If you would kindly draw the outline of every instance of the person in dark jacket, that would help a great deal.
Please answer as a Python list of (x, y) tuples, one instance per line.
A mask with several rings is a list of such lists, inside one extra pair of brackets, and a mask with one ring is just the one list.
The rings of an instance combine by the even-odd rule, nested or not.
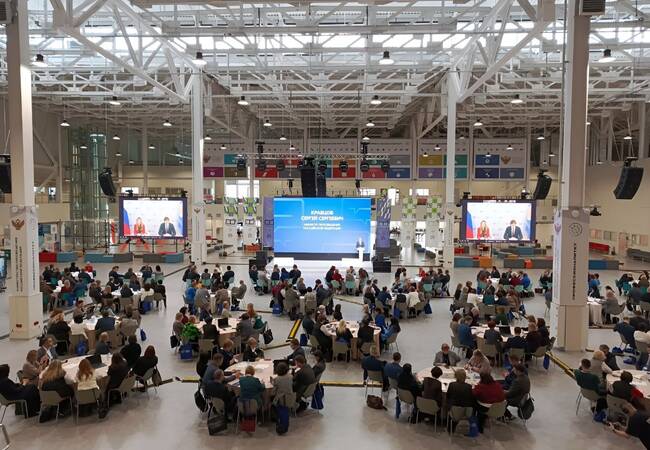
[(379, 351), (375, 345), (370, 346), (370, 353), (362, 359), (361, 364), (363, 371), (363, 376), (364, 382), (368, 377), (368, 371), (376, 371), (382, 373), (383, 383), (383, 388), (387, 388), (388, 384), (388, 378), (383, 374), (383, 370), (386, 362), (378, 359), (380, 355)]
[(157, 366), (158, 359), (155, 353), (155, 348), (151, 345), (146, 348), (143, 356), (139, 357), (136, 361), (132, 369), (132, 373), (140, 377), (144, 375), (148, 370)]
[(217, 398), (222, 400), (225, 406), (227, 416), (228, 415), (232, 415), (235, 409), (235, 397), (231, 390), (227, 386), (224, 373), (220, 368), (214, 371), (213, 379), (203, 385), (203, 391), (206, 397), (211, 398)]
[(0, 394), (8, 400), (10, 401), (21, 400), (25, 400), (27, 404), (27, 416), (32, 417), (38, 414), (40, 407), (40, 399), (37, 387), (33, 384), (24, 385), (18, 384), (9, 379), (10, 370), (10, 366), (6, 364), (2, 364), (0, 367)]
[(40, 384), (40, 389), (43, 391), (56, 391), (63, 400), (60, 402), (60, 409), (62, 414), (66, 414), (70, 412), (70, 404), (69, 399), (74, 397), (74, 391), (71, 385), (67, 384), (65, 378), (66, 373), (63, 368), (60, 360), (52, 360), (41, 376)]
[(509, 338), (504, 346), (504, 350), (511, 349), (526, 349), (527, 345), (526, 339), (520, 336), (522, 331), (520, 327), (514, 327), (514, 336)]
[(300, 355), (304, 357), (305, 357), (305, 353), (304, 349), (300, 346), (300, 342), (297, 339), (293, 338), (290, 342), (290, 347), (292, 351), (292, 353), (286, 357), (286, 359), (289, 364), (293, 364), (295, 360), (296, 357)]
[[(114, 353), (111, 358), (111, 363), (108, 368), (107, 374), (109, 378), (105, 392), (105, 398), (108, 398), (109, 392), (113, 389), (118, 389), (123, 380), (128, 376), (129, 368), (126, 361), (120, 353)], [(121, 400), (121, 396), (116, 392), (109, 394), (115, 396), (109, 400), (112, 405), (115, 402), (119, 403)]]
[(398, 388), (403, 389), (410, 391), (414, 398), (416, 398), (421, 395), (422, 391), (422, 386), (418, 382), (412, 372), (412, 368), (411, 364), (407, 363), (402, 366), (402, 371), (398, 378)]
[(253, 362), (259, 359), (264, 358), (264, 353), (258, 346), (257, 339), (250, 337), (247, 342), (247, 346), (242, 356), (242, 360), (248, 362)]
[(605, 357), (604, 363), (613, 371), (617, 371), (620, 370), (616, 359), (616, 355), (611, 352), (609, 346), (602, 344), (599, 346), (599, 350), (602, 351)]
[[(466, 382), (466, 372), (462, 369), (458, 369), (454, 371), (455, 381), (449, 384), (447, 392), (447, 407), (457, 406), (466, 408), (470, 408), (474, 407), (475, 403), (471, 385)], [(452, 432), (455, 431), (458, 422), (450, 420), (447, 428)]]
[(310, 311), (305, 313), (305, 315), (302, 321), (302, 325), (303, 329), (304, 330), (306, 335), (309, 336), (312, 334), (314, 329), (315, 323), (313, 319), (313, 313)]
[(358, 331), (357, 344), (359, 348), (365, 343), (369, 342), (370, 343), (374, 343), (374, 329), (368, 324), (370, 323), (368, 319), (364, 319), (361, 323), (361, 325)]
[(535, 323), (529, 323), (528, 330), (527, 334), (525, 339), (527, 344), (526, 351), (527, 354), (531, 354), (535, 352), (542, 344), (542, 336), (539, 332)]
[[(515, 376), (509, 388), (505, 393), (505, 396), (507, 401), (507, 405), (518, 408), (522, 401), (530, 392), (530, 380), (526, 372), (526, 367), (522, 364), (516, 364), (513, 368), (513, 372)], [(505, 417), (511, 420), (514, 416), (506, 409)]]
[(426, 399), (432, 399), (436, 401), (439, 407), (442, 407), (442, 384), (439, 380), (443, 373), (441, 368), (437, 366), (434, 366), (431, 371), (431, 377), (424, 377), (422, 384), (423, 388), (422, 393), (422, 397)]
[(302, 356), (297, 356), (295, 360), (296, 365), (296, 369), (292, 371), (293, 373), (293, 390), (296, 394), (296, 398), (298, 399), (299, 407), (297, 408), (297, 412), (303, 412), (307, 407), (307, 403), (301, 397), (309, 386), (316, 382), (316, 378), (313, 369), (306, 363), (306, 359)]
[(213, 318), (209, 316), (205, 318), (205, 324), (202, 329), (203, 335), (203, 339), (211, 339), (214, 345), (218, 343), (219, 335), (219, 331), (217, 327), (212, 323)]
[(129, 368), (133, 367), (140, 356), (142, 351), (141, 347), (138, 343), (135, 335), (130, 335), (128, 338), (128, 343), (120, 351), (121, 356), (124, 358), (126, 363)]

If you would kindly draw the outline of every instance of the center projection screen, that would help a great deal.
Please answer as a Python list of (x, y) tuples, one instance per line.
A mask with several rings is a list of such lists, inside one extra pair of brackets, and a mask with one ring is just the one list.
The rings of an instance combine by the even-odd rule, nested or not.
[(371, 198), (274, 198), (274, 255), (279, 256), (289, 256), (300, 259), (358, 258), (358, 249), (362, 248), (365, 255), (370, 251)]
[(167, 239), (182, 238), (187, 237), (187, 198), (181, 197), (171, 198), (119, 197), (120, 237), (162, 238)]
[(510, 242), (530, 242), (535, 240), (535, 227), (536, 223), (535, 210), (535, 201), (531, 200), (467, 200), (462, 203), (462, 220), (460, 230), (460, 241)]

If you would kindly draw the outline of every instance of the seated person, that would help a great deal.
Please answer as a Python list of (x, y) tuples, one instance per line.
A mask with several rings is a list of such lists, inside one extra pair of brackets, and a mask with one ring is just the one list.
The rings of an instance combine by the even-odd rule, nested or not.
[(401, 355), (398, 351), (392, 354), (392, 362), (386, 363), (384, 367), (384, 376), (389, 379), (397, 380), (402, 371), (402, 366), (400, 365), (401, 359)]
[(526, 339), (521, 336), (522, 329), (518, 326), (514, 328), (514, 336), (509, 338), (504, 346), (504, 350), (516, 348), (514, 349), (526, 349), (527, 345)]
[(486, 413), (489, 409), (490, 405), (501, 402), (505, 400), (505, 394), (501, 385), (495, 381), (489, 372), (480, 372), (480, 382), (474, 387), (472, 391), (477, 403), (475, 407), (476, 412), (477, 412), (479, 432), (482, 433), (484, 428), (485, 421), (487, 417)]
[(258, 348), (258, 344), (256, 338), (250, 337), (247, 341), (247, 346), (242, 356), (242, 360), (248, 362), (253, 362), (264, 358), (264, 352)]
[(203, 384), (203, 392), (207, 398), (217, 398), (222, 400), (225, 406), (225, 411), (227, 415), (232, 415), (235, 410), (235, 397), (231, 389), (228, 388), (224, 373), (221, 369), (216, 369), (213, 374), (213, 378), (206, 383)]
[(412, 365), (407, 363), (402, 366), (402, 371), (398, 379), (398, 388), (403, 389), (410, 391), (414, 398), (421, 396), (422, 391), (422, 387), (415, 377), (412, 372)]
[(131, 371), (134, 375), (142, 377), (149, 369), (157, 367), (158, 359), (155, 353), (155, 349), (153, 346), (149, 345), (146, 349), (143, 355), (137, 359)]
[(441, 368), (435, 365), (431, 370), (431, 377), (424, 377), (422, 384), (422, 397), (426, 399), (432, 399), (436, 401), (439, 406), (442, 406), (442, 385), (439, 379), (443, 373)]
[(620, 379), (612, 383), (610, 390), (612, 396), (625, 400), (640, 410), (643, 405), (644, 394), (638, 389), (632, 385), (633, 377), (631, 373), (627, 371), (623, 371), (620, 375)]
[(97, 320), (95, 327), (95, 332), (97, 336), (103, 332), (115, 330), (115, 318), (110, 316), (109, 312), (105, 309), (101, 314), (102, 317)]
[(305, 357), (305, 353), (304, 349), (300, 346), (300, 342), (296, 338), (292, 338), (290, 342), (290, 347), (292, 351), (291, 354), (286, 357), (287, 362), (291, 365), (293, 365), (296, 357), (300, 355), (301, 356)]
[(25, 400), (27, 403), (27, 417), (31, 417), (35, 416), (39, 413), (40, 405), (40, 398), (38, 389), (35, 384), (22, 385), (14, 382), (9, 378), (10, 372), (10, 366), (6, 364), (0, 364), (0, 394), (8, 400), (10, 401)]
[(381, 372), (383, 377), (383, 388), (387, 388), (388, 384), (387, 377), (383, 376), (383, 372), (385, 361), (379, 360), (380, 353), (376, 346), (372, 345), (370, 348), (370, 353), (362, 359), (361, 364), (363, 371), (363, 379), (366, 380), (368, 376), (368, 371), (374, 371)]
[[(447, 390), (447, 406), (450, 407), (455, 406), (467, 408), (474, 407), (475, 403), (471, 385), (466, 382), (466, 372), (462, 369), (456, 369), (454, 372), (455, 381), (450, 383)], [(456, 421), (450, 420), (448, 426), (448, 430), (452, 432), (454, 431), (458, 423)]]
[(127, 344), (120, 351), (121, 356), (123, 357), (128, 367), (131, 368), (135, 365), (136, 361), (140, 358), (141, 354), (141, 347), (137, 340), (136, 335), (130, 335), (127, 340)]
[(211, 339), (214, 344), (218, 344), (219, 334), (219, 329), (212, 323), (213, 319), (209, 316), (204, 319), (205, 324), (202, 329), (203, 336), (201, 337), (204, 339)]
[(98, 341), (95, 347), (95, 354), (104, 355), (110, 353), (109, 336), (107, 332), (102, 332), (99, 336)]
[[(580, 388), (590, 390), (598, 394), (599, 396), (604, 397), (606, 393), (602, 378), (596, 375), (591, 372), (591, 362), (587, 359), (582, 359), (579, 369), (574, 369), (574, 374), (576, 382)], [(606, 402), (604, 398), (602, 398), (597, 402), (596, 409), (597, 412), (605, 408), (606, 408)]]
[(490, 362), (481, 351), (477, 349), (478, 350), (474, 350), (472, 357), (468, 361), (465, 367), (465, 370), (478, 373), (490, 373), (491, 369), (491, 365)]
[[(507, 405), (518, 408), (523, 400), (530, 392), (530, 380), (527, 374), (526, 367), (520, 363), (513, 366), (513, 370), (514, 378), (505, 393), (505, 396), (507, 401)], [(512, 414), (506, 409), (505, 417), (509, 419), (513, 418)]]
[(307, 403), (302, 398), (303, 394), (309, 386), (316, 382), (316, 377), (313, 369), (306, 363), (306, 359), (302, 356), (297, 356), (295, 360), (296, 366), (293, 377), (293, 390), (296, 394), (299, 405), (296, 412), (304, 411), (307, 407)]
[(441, 364), (447, 367), (451, 367), (456, 366), (461, 359), (455, 352), (451, 351), (449, 346), (447, 343), (443, 343), (440, 350), (435, 356), (434, 365), (438, 365)]

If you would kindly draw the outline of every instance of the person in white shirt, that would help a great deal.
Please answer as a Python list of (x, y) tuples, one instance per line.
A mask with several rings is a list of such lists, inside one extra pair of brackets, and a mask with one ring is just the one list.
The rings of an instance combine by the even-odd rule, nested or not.
[(407, 296), (407, 303), (409, 308), (414, 308), (420, 301), (419, 295), (415, 288), (413, 286)]
[(86, 335), (87, 326), (84, 323), (83, 316), (74, 316), (72, 321), (69, 323), (70, 329), (70, 335)]
[(89, 359), (82, 359), (79, 364), (79, 366), (76, 378), (77, 384), (77, 391), (86, 390), (99, 389), (97, 383), (94, 369), (88, 360)]

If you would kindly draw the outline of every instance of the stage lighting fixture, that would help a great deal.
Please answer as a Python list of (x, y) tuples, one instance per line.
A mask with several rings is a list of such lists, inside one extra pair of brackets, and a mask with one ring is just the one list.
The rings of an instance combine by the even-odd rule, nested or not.
[(187, 196), (188, 191), (183, 189), (182, 191), (181, 189), (181, 197), (186, 198), (184, 197), (188, 197)]
[(282, 171), (286, 169), (286, 165), (283, 159), (278, 159), (276, 163), (276, 168), (278, 171)]
[(36, 54), (35, 59), (32, 63), (32, 66), (40, 68), (43, 68), (48, 66), (48, 64), (46, 63), (43, 55), (39, 53), (40, 54)]
[(262, 159), (258, 159), (256, 165), (258, 170), (263, 171), (265, 171), (267, 167), (267, 165), (266, 160)]
[(246, 159), (242, 157), (240, 158), (238, 158), (236, 162), (236, 167), (238, 171), (241, 171), (246, 169)]
[(602, 216), (602, 213), (599, 211), (597, 206), (594, 206), (590, 212), (590, 216), (594, 216), (599, 217), (597, 216)]
[(390, 65), (394, 64), (394, 60), (390, 57), (390, 52), (388, 51), (384, 51), (383, 54), (382, 59), (380, 59), (379, 64), (382, 65)]
[(361, 187), (361, 179), (355, 179), (355, 185), (356, 189), (360, 189)]
[(367, 160), (365, 159), (363, 159), (360, 164), (360, 168), (361, 172), (367, 172), (370, 168), (370, 166)]
[(207, 60), (206, 62), (203, 57), (203, 53), (201, 51), (197, 51), (196, 54), (195, 58), (191, 61), (197, 66), (199, 67), (203, 67), (207, 64)]
[(264, 142), (257, 142), (257, 151), (259, 155), (263, 154), (264, 150)]
[(598, 62), (603, 63), (610, 63), (615, 61), (616, 59), (612, 54), (612, 53), (611, 49), (605, 49), (603, 52), (603, 56), (600, 58)]
[(365, 155), (368, 153), (368, 143), (366, 142), (362, 142), (361, 145), (361, 152), (364, 156)]
[(318, 170), (321, 172), (325, 172), (327, 169), (327, 161), (323, 160), (320, 160), (318, 163)]
[(383, 160), (380, 165), (382, 171), (386, 173), (388, 172), (390, 168), (390, 164), (388, 160)]
[(108, 102), (110, 105), (115, 106), (120, 106), (121, 104), (122, 103), (118, 100), (117, 96), (112, 96), (112, 97)]
[(128, 189), (127, 191), (126, 189), (127, 197), (131, 198), (134, 197), (134, 193), (132, 189)]
[(464, 200), (468, 200), (470, 195), (471, 195), (471, 192), (466, 192), (468, 191), (464, 192), (463, 193), (462, 199)]
[(378, 95), (374, 95), (370, 102), (371, 105), (377, 106), (382, 104), (382, 101), (380, 100)]
[(290, 190), (293, 188), (294, 181), (291, 177), (289, 180), (288, 178), (288, 186)]
[(238, 105), (243, 106), (248, 106), (249, 104), (250, 103), (246, 100), (245, 96), (242, 95), (238, 101)]
[(349, 167), (349, 165), (347, 161), (340, 161), (339, 166), (339, 170), (344, 173), (348, 171)]

